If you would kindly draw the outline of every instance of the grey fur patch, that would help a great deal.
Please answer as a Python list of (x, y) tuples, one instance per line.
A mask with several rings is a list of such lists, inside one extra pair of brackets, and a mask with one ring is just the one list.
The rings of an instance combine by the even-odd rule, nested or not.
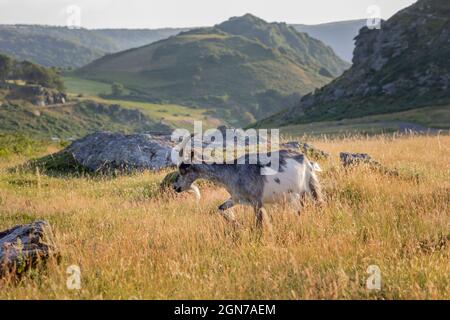
[[(267, 182), (269, 177), (261, 174), (262, 167), (270, 167), (271, 164), (262, 163), (259, 161), (255, 164), (249, 164), (249, 155), (247, 154), (244, 159), (235, 159), (233, 164), (211, 164), (203, 163), (199, 164), (183, 165), (180, 166), (180, 172), (181, 176), (177, 185), (181, 187), (185, 191), (196, 179), (206, 179), (220, 184), (225, 187), (230, 194), (233, 202), (253, 205), (256, 209), (262, 206), (264, 186)], [(269, 152), (269, 156), (278, 156), (279, 164), (279, 172), (283, 172), (286, 167), (287, 159), (293, 159), (302, 164), (307, 161), (304, 155), (291, 150), (281, 150), (273, 154)], [(317, 185), (312, 184), (313, 192), (318, 191)], [(273, 178), (276, 183), (281, 184), (280, 178)], [(292, 193), (292, 189), (288, 192)]]

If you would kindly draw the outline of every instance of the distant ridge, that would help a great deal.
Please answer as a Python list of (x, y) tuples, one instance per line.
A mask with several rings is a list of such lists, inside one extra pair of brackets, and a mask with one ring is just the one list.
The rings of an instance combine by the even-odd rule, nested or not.
[(346, 61), (351, 62), (353, 57), (353, 51), (355, 47), (354, 39), (358, 34), (360, 29), (366, 26), (367, 20), (365, 19), (357, 19), (359, 20), (354, 20), (334, 22), (312, 25), (295, 24), (291, 25), (298, 31), (307, 33), (312, 37), (320, 40), (331, 47), (336, 53), (339, 56)]
[(247, 123), (277, 111), (295, 102), (300, 96), (326, 84), (350, 66), (336, 55), (330, 47), (304, 33), (299, 33), (293, 28), (283, 23), (269, 23), (250, 14), (239, 17), (235, 17), (213, 27), (190, 30), (146, 46), (121, 52), (103, 57), (76, 71), (77, 76), (104, 82), (120, 82), (137, 97), (152, 101), (163, 101), (191, 106), (196, 105), (210, 108), (223, 117), (236, 119), (241, 123)]
[(171, 36), (187, 29), (182, 28), (176, 29), (164, 28), (166, 29), (144, 30), (114, 29), (97, 29), (93, 30), (85, 29), (70, 29), (65, 27), (34, 25), (0, 25), (0, 52), (5, 53), (19, 60), (28, 60), (49, 67), (80, 67), (106, 54), (144, 45)]
[(299, 104), (259, 122), (255, 125), (267, 127), (322, 121), (347, 119), (371, 115), (392, 113), (422, 107), (450, 104), (450, 0), (420, 0), (411, 6), (399, 12), (382, 24), (381, 29), (370, 30), (366, 27), (361, 30), (357, 38), (352, 67), (328, 85), (302, 98)]
[[(113, 53), (146, 45), (195, 28), (130, 29), (69, 29), (63, 26), (31, 25), (16, 24), (18, 25), (0, 25), (0, 51), (20, 60), (28, 60), (49, 67), (81, 67), (108, 53)], [(358, 34), (359, 29), (365, 24), (365, 20), (355, 20), (315, 25), (305, 25), (297, 24), (293, 25), (297, 31), (304, 32), (330, 46), (340, 57), (350, 63), (354, 46), (353, 38)]]

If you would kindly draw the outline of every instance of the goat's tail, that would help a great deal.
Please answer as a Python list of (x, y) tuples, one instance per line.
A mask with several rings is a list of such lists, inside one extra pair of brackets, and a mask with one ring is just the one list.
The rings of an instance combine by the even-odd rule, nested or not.
[(321, 185), (315, 172), (320, 172), (322, 171), (319, 165), (318, 164), (313, 162), (312, 164), (311, 162), (311, 169), (309, 179), (309, 187), (311, 194), (315, 201), (322, 202), (324, 201), (324, 199)]

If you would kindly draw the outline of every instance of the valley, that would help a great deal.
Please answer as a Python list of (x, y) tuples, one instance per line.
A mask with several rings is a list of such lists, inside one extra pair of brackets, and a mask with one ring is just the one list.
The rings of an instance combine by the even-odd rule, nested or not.
[[(219, 10), (219, 3), (178, 2), (176, 12), (161, 10), (168, 1), (85, 1), (79, 17), (93, 29), (62, 27), (64, 13), (55, 13), (63, 1), (22, 1), (2, 2), (0, 18), (0, 300), (124, 300), (155, 299), (157, 308), (165, 305), (158, 300), (208, 299), (287, 300), (304, 312), (304, 300), (383, 300), (450, 299), (450, 2), (446, 0), (407, 0), (408, 8), (395, 1), (379, 1), (384, 17), (379, 29), (370, 28), (361, 13), (371, 10), (360, 0), (333, 7), (330, 1), (265, 1), (226, 3), (226, 11)], [(168, 318), (186, 315), (212, 317), (221, 312), (199, 302), (174, 302)], [(283, 319), (284, 315), (276, 302), (263, 302), (261, 313)], [(236, 316), (253, 303), (229, 304), (222, 316)], [(274, 129), (268, 137), (266, 130), (248, 130), (242, 142), (239, 129)], [(202, 131), (193, 129), (194, 121), (201, 121)], [(136, 29), (140, 26), (162, 26), (158, 29)], [(247, 13), (248, 8), (270, 20)], [(233, 132), (236, 139), (221, 141)], [(185, 24), (191, 28), (165, 28)]]

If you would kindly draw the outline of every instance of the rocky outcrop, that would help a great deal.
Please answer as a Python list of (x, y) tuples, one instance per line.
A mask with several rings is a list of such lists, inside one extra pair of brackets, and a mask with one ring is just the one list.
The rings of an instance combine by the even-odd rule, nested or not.
[[(390, 176), (400, 177), (401, 175), (397, 169), (393, 169), (386, 166), (375, 160), (368, 154), (363, 153), (359, 153), (341, 152), (340, 157), (341, 163), (344, 168), (350, 168), (358, 166), (366, 166), (366, 167)], [(412, 178), (417, 179), (418, 176), (404, 175), (401, 177), (408, 178)]]
[(326, 152), (316, 148), (310, 144), (302, 142), (296, 141), (291, 141), (286, 143), (280, 144), (280, 148), (282, 148), (293, 149), (298, 150), (307, 156), (311, 159), (315, 160), (319, 160), (328, 159), (330, 156), (330, 154)]
[(30, 101), (33, 104), (39, 106), (44, 106), (58, 104), (65, 104), (67, 100), (67, 97), (65, 93), (52, 89), (43, 87), (39, 85), (15, 85), (10, 87), (10, 93), (8, 97), (10, 99), (22, 99)]
[(354, 51), (353, 66), (340, 77), (328, 85), (302, 98), (300, 104), (266, 120), (261, 121), (260, 126), (266, 126), (263, 124), (280, 125), (359, 117), (368, 115), (401, 111), (414, 108), (450, 102), (450, 2), (446, 0), (420, 0), (411, 6), (399, 12), (388, 20), (381, 23), (381, 29), (362, 28), (356, 39), (356, 47)]
[(53, 235), (50, 225), (45, 221), (37, 221), (32, 223), (23, 225), (19, 225), (4, 231), (0, 232), (0, 277), (10, 273), (20, 274), (30, 268), (35, 267), (40, 263), (43, 263), (51, 257), (57, 257), (58, 253), (54, 242)]
[(45, 106), (59, 104), (65, 104), (67, 100), (67, 96), (63, 93), (55, 90), (52, 90), (41, 87), (39, 90), (39, 94), (36, 95), (33, 101), (33, 104), (40, 106)]
[(340, 156), (341, 163), (343, 167), (348, 167), (359, 164), (379, 165), (379, 163), (373, 160), (371, 156), (368, 154), (360, 153), (356, 153), (342, 152), (341, 151)]
[[(151, 124), (151, 120), (143, 113), (137, 109), (131, 109), (125, 108), (117, 104), (108, 105), (95, 102), (96, 101), (85, 101), (85, 106), (89, 107), (91, 112), (93, 112), (96, 114), (104, 114), (115, 118), (118, 122), (143, 123), (147, 122)], [(168, 127), (161, 126), (161, 130), (165, 130), (170, 133), (170, 128)]]
[(164, 168), (174, 166), (171, 160), (171, 152), (173, 144), (170, 140), (170, 136), (164, 135), (138, 134), (131, 134), (127, 135), (122, 133), (98, 132), (87, 136), (74, 142), (62, 152), (71, 154), (77, 163), (92, 172), (109, 172), (117, 170), (128, 172), (136, 170), (155, 170)]

